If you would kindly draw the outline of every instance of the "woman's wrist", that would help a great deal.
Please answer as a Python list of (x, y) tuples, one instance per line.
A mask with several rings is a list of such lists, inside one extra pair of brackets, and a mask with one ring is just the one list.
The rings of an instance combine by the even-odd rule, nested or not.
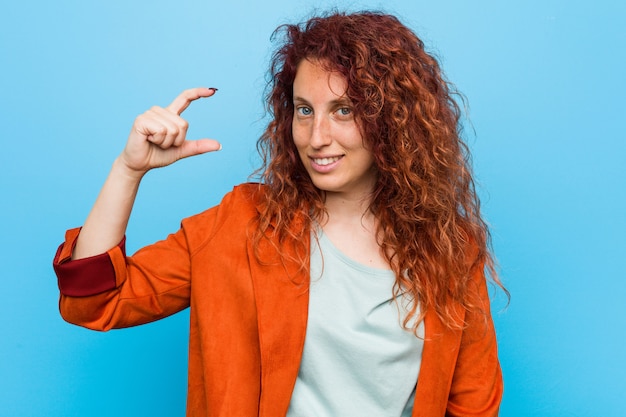
[(111, 175), (117, 176), (130, 182), (138, 185), (141, 181), (143, 177), (147, 172), (147, 170), (143, 171), (137, 170), (130, 167), (125, 163), (122, 154), (114, 160), (111, 170)]

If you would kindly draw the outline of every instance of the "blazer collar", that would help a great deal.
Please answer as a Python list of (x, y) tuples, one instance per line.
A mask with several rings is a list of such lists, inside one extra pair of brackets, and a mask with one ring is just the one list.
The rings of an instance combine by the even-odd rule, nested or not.
[[(248, 253), (256, 302), (261, 360), (261, 395), (259, 409), (259, 416), (273, 416), (286, 414), (297, 377), (304, 345), (308, 314), (309, 286), (309, 256), (310, 240), (309, 227), (301, 220), (297, 220), (294, 227), (304, 231), (303, 236), (304, 241), (279, 245), (277, 239), (271, 237), (261, 240), (255, 249), (253, 240), (248, 240)], [(304, 266), (298, 261), (300, 258), (306, 261)]]
[[(452, 379), (461, 341), (462, 330), (448, 330), (432, 308), (426, 312), (424, 323), (425, 328), (424, 347), (416, 391), (412, 417), (427, 417), (445, 414)], [(464, 311), (457, 304), (455, 308), (460, 317), (464, 317)]]

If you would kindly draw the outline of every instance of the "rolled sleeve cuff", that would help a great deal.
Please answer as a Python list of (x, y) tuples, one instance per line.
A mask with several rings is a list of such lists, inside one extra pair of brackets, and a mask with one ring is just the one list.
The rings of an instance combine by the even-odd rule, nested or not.
[[(76, 260), (72, 260), (71, 256), (79, 234), (80, 228), (68, 230), (65, 237), (65, 242), (60, 245), (53, 260), (53, 267), (58, 279), (58, 285), (61, 293), (68, 296), (81, 297), (95, 295), (116, 288), (116, 273), (109, 252), (94, 256)], [(123, 253), (125, 253), (125, 236), (115, 249), (119, 249)]]

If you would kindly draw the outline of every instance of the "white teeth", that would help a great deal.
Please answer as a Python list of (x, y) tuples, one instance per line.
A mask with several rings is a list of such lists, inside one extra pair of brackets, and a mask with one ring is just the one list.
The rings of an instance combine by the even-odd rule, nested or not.
[(330, 164), (339, 160), (341, 158), (339, 157), (333, 157), (329, 158), (314, 158), (313, 160), (317, 165), (321, 165), (324, 166)]

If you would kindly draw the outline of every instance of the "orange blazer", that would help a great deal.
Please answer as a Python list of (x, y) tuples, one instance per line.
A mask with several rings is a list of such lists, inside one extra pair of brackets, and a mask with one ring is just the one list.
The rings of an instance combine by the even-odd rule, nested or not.
[[(286, 414), (298, 372), (306, 333), (308, 305), (308, 272), (289, 260), (294, 248), (280, 248), (288, 254), (281, 263), (277, 243), (267, 238), (255, 249), (250, 238), (258, 213), (258, 205), (264, 188), (253, 184), (243, 184), (227, 194), (219, 205), (195, 216), (183, 220), (179, 231), (129, 257), (125, 256), (123, 243), (102, 255), (75, 261), (69, 259), (80, 229), (69, 230), (54, 259), (60, 290), (60, 311), (66, 321), (92, 329), (105, 330), (138, 325), (159, 319), (190, 307), (190, 329), (187, 416), (251, 416), (274, 417)], [(425, 341), (413, 412), (413, 417), (454, 416), (497, 416), (503, 385), (484, 274), (482, 270), (475, 272), (486, 314), (465, 315), (466, 329), (455, 331), (445, 328), (434, 312), (427, 312), (425, 319)], [(308, 227), (303, 223), (294, 227)]]

